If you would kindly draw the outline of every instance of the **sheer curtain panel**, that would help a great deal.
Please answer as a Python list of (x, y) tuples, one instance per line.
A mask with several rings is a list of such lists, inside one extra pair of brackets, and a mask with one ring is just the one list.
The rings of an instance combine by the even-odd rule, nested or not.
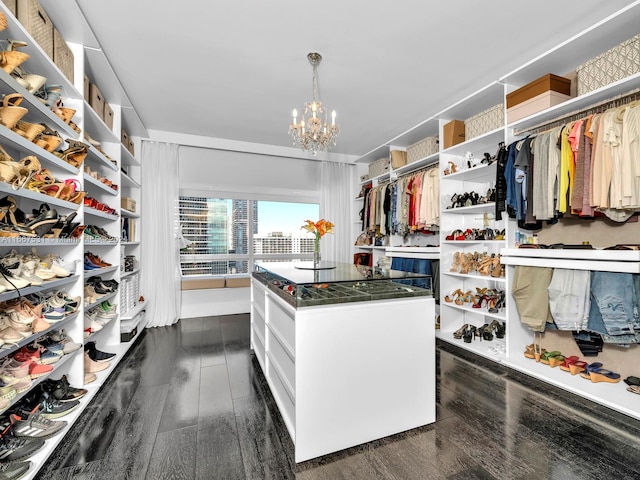
[(142, 176), (144, 180), (144, 186), (142, 190), (142, 203), (144, 207), (144, 214), (141, 219), (142, 227), (142, 240), (141, 259), (143, 268), (142, 285), (144, 294), (148, 302), (146, 313), (149, 328), (173, 325), (179, 318), (181, 303), (179, 250), (178, 198), (179, 194), (178, 159), (178, 145), (159, 142), (142, 141)]
[(321, 255), (323, 260), (329, 260), (352, 263), (351, 252), (352, 241), (351, 236), (351, 209), (352, 205), (351, 184), (352, 166), (347, 164), (332, 162), (323, 162), (321, 172), (321, 186), (320, 217), (335, 224), (334, 234), (325, 235), (320, 242)]

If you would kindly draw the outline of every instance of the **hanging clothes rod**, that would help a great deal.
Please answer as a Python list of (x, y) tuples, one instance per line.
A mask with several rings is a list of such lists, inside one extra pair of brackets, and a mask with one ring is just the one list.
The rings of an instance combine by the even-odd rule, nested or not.
[(610, 108), (616, 108), (640, 99), (640, 87), (624, 94), (608, 99), (585, 108), (568, 113), (554, 119), (550, 120), (519, 130), (514, 130), (514, 135), (518, 136), (526, 134), (537, 134), (541, 132), (549, 130), (567, 123), (583, 119), (593, 114), (600, 113)]
[(439, 162), (435, 162), (430, 164), (426, 166), (421, 167), (414, 170), (405, 171), (400, 174), (396, 174), (395, 180), (406, 177), (418, 174), (419, 173), (424, 171), (425, 172), (429, 171), (433, 169), (437, 169), (439, 166)]

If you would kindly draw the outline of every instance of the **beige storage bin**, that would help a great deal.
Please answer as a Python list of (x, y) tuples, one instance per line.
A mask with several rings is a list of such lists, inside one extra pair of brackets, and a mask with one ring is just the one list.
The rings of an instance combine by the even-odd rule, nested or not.
[(409, 164), (430, 156), (438, 152), (439, 146), (439, 142), (437, 137), (428, 137), (424, 139), (411, 145), (407, 149), (407, 161)]
[(569, 100), (572, 97), (553, 91), (548, 91), (538, 95), (515, 106), (507, 109), (507, 122), (510, 124), (521, 119), (529, 116), (541, 111)]
[(640, 34), (633, 37), (577, 67), (578, 95), (582, 95), (640, 72)]
[(504, 104), (498, 104), (484, 111), (465, 120), (465, 140), (469, 140), (502, 127), (504, 126)]
[(90, 86), (90, 104), (93, 109), (98, 115), (101, 118), (103, 118), (104, 112), (104, 107), (105, 101), (103, 96), (99, 89), (95, 84), (91, 83)]
[(136, 210), (136, 202), (135, 200), (128, 197), (122, 197), (121, 200), (121, 208), (122, 208), (131, 212), (135, 212)]
[(17, 18), (43, 50), (53, 61), (54, 58), (54, 38), (53, 25), (45, 11), (37, 0), (18, 0), (17, 5)]
[(389, 158), (384, 157), (369, 164), (369, 178), (376, 177), (388, 173), (389, 169)]
[(62, 36), (59, 31), (54, 28), (53, 31), (53, 58), (54, 62), (71, 83), (74, 83), (74, 57), (73, 53)]
[(390, 152), (391, 168), (396, 169), (406, 165), (407, 163), (407, 152), (400, 150), (393, 150)]
[(17, 0), (2, 0), (2, 1), (7, 7), (11, 13), (15, 16), (17, 16)]
[(113, 115), (114, 115), (113, 111), (109, 105), (109, 104), (105, 102), (104, 107), (103, 115), (103, 119), (105, 123), (109, 128), (111, 131), (113, 128)]

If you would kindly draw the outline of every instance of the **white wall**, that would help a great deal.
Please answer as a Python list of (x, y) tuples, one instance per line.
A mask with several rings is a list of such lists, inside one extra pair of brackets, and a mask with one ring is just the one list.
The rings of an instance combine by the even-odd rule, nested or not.
[[(202, 195), (215, 194), (228, 199), (239, 195), (252, 199), (314, 203), (319, 202), (321, 162), (316, 161), (190, 146), (181, 146), (179, 150), (179, 163), (180, 189), (201, 192)], [(222, 288), (224, 289), (182, 291), (181, 318), (188, 318), (239, 313), (246, 313), (250, 311), (250, 288)]]

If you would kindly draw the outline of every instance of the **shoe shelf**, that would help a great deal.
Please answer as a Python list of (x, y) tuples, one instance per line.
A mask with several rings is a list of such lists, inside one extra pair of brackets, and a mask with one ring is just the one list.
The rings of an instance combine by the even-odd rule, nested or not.
[(140, 272), (140, 270), (138, 267), (136, 270), (130, 271), (121, 272), (120, 278), (125, 278), (129, 276), (134, 275)]
[(88, 153), (87, 159), (98, 162), (99, 164), (107, 166), (110, 170), (117, 171), (118, 169), (117, 165), (108, 158), (99, 150), (95, 146), (91, 145), (90, 146)]
[(96, 179), (85, 173), (83, 175), (84, 183), (85, 187), (89, 186), (93, 188), (97, 188), (100, 192), (105, 192), (109, 195), (116, 196), (118, 195), (118, 191), (113, 189), (102, 182)]
[[(496, 165), (494, 163), (489, 165), (484, 164), (474, 167), (461, 169), (454, 173), (450, 173), (449, 175), (444, 175), (440, 178), (443, 180), (453, 180), (457, 181), (482, 183), (495, 182), (496, 178)], [(495, 142), (496, 149), (499, 142)]]
[(14, 189), (11, 185), (4, 182), (0, 182), (0, 191), (10, 195), (18, 196), (23, 198), (27, 198), (42, 203), (46, 203), (51, 206), (63, 208), (70, 210), (76, 210), (79, 208), (79, 204), (63, 200), (58, 199), (54, 197), (34, 191), (24, 188)]
[(503, 361), (506, 355), (506, 341), (503, 339), (494, 339), (490, 341), (481, 340), (475, 337), (470, 343), (466, 343), (461, 339), (454, 339), (453, 334), (454, 330), (444, 330), (436, 330), (436, 338), (440, 340), (494, 361), (499, 362)]
[(73, 175), (77, 175), (79, 170), (60, 158), (45, 150), (4, 126), (0, 126), (0, 133), (2, 137), (2, 142), (3, 146), (13, 148), (24, 152), (25, 151), (37, 156), (43, 165), (45, 167), (50, 164)]
[(440, 247), (385, 247), (385, 253), (387, 256), (403, 258), (413, 258), (432, 259), (437, 260), (440, 256)]
[(106, 219), (111, 220), (115, 220), (119, 219), (119, 216), (117, 215), (106, 213), (102, 211), (92, 208), (88, 208), (88, 207), (84, 209), (84, 211), (85, 215), (89, 215), (92, 216)]
[[(638, 407), (638, 395), (626, 391), (626, 384), (622, 381), (615, 383), (600, 382), (594, 383), (578, 375), (572, 375), (557, 367), (553, 368), (547, 365), (525, 357), (522, 352), (515, 351), (502, 361), (505, 365), (531, 376), (552, 384), (563, 389), (616, 410), (636, 419), (640, 419), (640, 411)], [(522, 348), (524, 352), (524, 344)]]
[(473, 244), (489, 244), (487, 245), (496, 244), (500, 244), (504, 245), (504, 240), (443, 240), (441, 243), (448, 246), (453, 245), (459, 245), (461, 246)]
[(444, 210), (443, 213), (452, 214), (462, 214), (475, 213), (479, 212), (481, 213), (494, 211), (495, 207), (495, 201), (486, 203), (468, 206), (462, 207), (452, 208)]
[(460, 278), (463, 279), (472, 279), (486, 281), (491, 281), (499, 283), (506, 283), (506, 277), (493, 277), (489, 275), (471, 274), (466, 274), (454, 272), (444, 271), (443, 270), (442, 274), (447, 276)]
[(140, 184), (135, 181), (130, 177), (127, 175), (123, 173), (121, 173), (121, 181), (122, 187), (135, 188), (140, 188), (141, 186)]
[(31, 343), (52, 331), (60, 330), (62, 328), (68, 323), (78, 317), (78, 312), (74, 312), (57, 322), (51, 323), (51, 326), (43, 331), (34, 334), (24, 339), (9, 347), (0, 349), (0, 358), (3, 358), (10, 354)]
[(112, 292), (101, 297), (99, 297), (97, 301), (89, 304), (85, 304), (84, 307), (85, 311), (97, 306), (101, 304), (102, 302), (111, 300), (113, 298), (117, 295), (118, 291), (117, 289), (116, 291)]
[[(497, 129), (448, 148), (439, 153), (441, 154), (452, 155), (460, 157), (464, 155), (468, 151), (482, 153), (487, 152), (493, 155), (497, 150), (498, 144), (504, 140), (504, 126)], [(467, 170), (475, 170), (473, 168)]]
[(121, 312), (120, 319), (123, 320), (131, 320), (137, 316), (145, 307), (146, 306), (146, 302), (138, 302), (138, 304), (133, 308), (125, 312)]
[(56, 372), (68, 361), (83, 349), (78, 349), (68, 354), (64, 354), (56, 363), (50, 364), (53, 368), (53, 370), (39, 377), (32, 379), (32, 383), (30, 387), (26, 390), (22, 392), (16, 394), (10, 401), (9, 409), (18, 402), (38, 385), (45, 380), (50, 377), (56, 377), (58, 376)]
[(84, 100), (83, 110), (84, 112), (84, 130), (91, 133), (92, 137), (97, 139), (102, 142), (120, 142), (120, 138), (106, 125), (102, 118), (98, 116), (98, 115), (88, 103)]
[[(4, 85), (7, 87), (1, 88), (3, 93), (18, 93), (23, 96), (23, 100), (20, 106), (29, 109), (25, 118), (32, 122), (39, 123), (43, 123), (59, 132), (64, 134), (69, 137), (77, 139), (79, 135), (38, 98), (27, 90), (5, 71), (0, 68), (0, 85)], [(28, 59), (26, 65), (29, 66), (30, 59)]]
[(104, 274), (118, 270), (119, 270), (119, 266), (118, 265), (114, 265), (112, 266), (96, 269), (86, 270), (85, 268), (84, 273), (84, 277), (100, 276)]
[(98, 330), (92, 331), (88, 336), (84, 337), (84, 341), (85, 345), (88, 342), (92, 341), (96, 341), (96, 336), (97, 338), (100, 334), (100, 333), (105, 331), (105, 328), (109, 325), (114, 321), (116, 317), (114, 317), (103, 322), (99, 322), (102, 326), (102, 328)]
[[(56, 288), (75, 282), (79, 277), (79, 275), (69, 275), (71, 276), (45, 281), (42, 285), (36, 286), (29, 286), (24, 288), (20, 288), (19, 291), (21, 296), (25, 296), (36, 292), (40, 292)], [(11, 290), (0, 293), (0, 302), (2, 302), (19, 297), (17, 290)]]
[(122, 217), (131, 218), (139, 218), (140, 216), (141, 215), (135, 212), (132, 212), (123, 208), (122, 207), (120, 212)]
[[(497, 313), (493, 313), (489, 312), (485, 307), (477, 308), (467, 307), (462, 305), (458, 305), (454, 303), (444, 302), (444, 301), (439, 305), (449, 307), (460, 312), (465, 312), (501, 321), (506, 321), (507, 319), (504, 311)], [(471, 322), (464, 322), (467, 323), (473, 323)]]
[(139, 160), (135, 157), (121, 144), (121, 163), (122, 165), (133, 166), (140, 166), (141, 164)]
[(120, 243), (121, 245), (130, 246), (138, 245), (141, 243), (138, 241), (121, 241)]

